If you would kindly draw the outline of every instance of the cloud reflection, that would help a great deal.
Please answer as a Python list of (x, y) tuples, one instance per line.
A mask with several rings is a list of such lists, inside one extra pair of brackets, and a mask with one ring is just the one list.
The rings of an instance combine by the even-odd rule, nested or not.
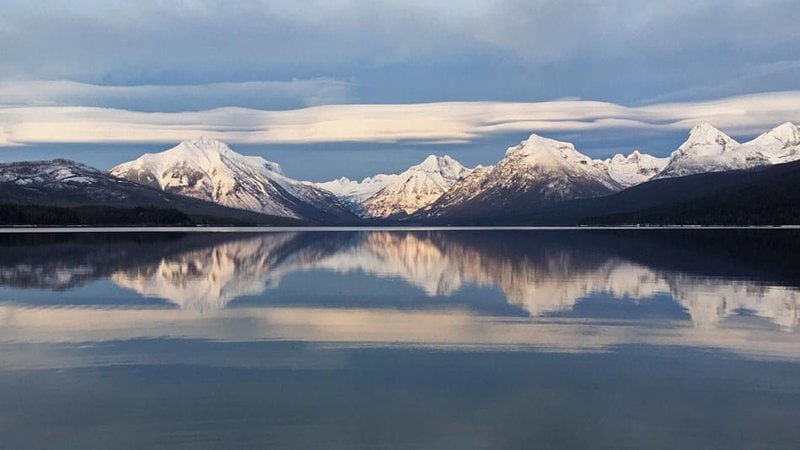
[[(800, 291), (787, 282), (736, 275), (751, 266), (733, 266), (730, 276), (710, 271), (713, 265), (702, 263), (680, 270), (653, 256), (658, 253), (632, 237), (599, 235), (584, 231), (553, 234), (522, 232), (296, 232), (237, 235), (188, 234), (165, 241), (86, 243), (80, 258), (68, 258), (59, 250), (84, 245), (76, 242), (31, 244), (23, 251), (10, 249), (0, 261), (3, 286), (63, 290), (83, 284), (90, 289), (92, 276), (143, 296), (163, 299), (176, 307), (167, 309), (136, 305), (111, 308), (78, 302), (53, 304), (4, 298), (0, 310), (0, 342), (13, 367), (18, 343), (86, 343), (162, 338), (222, 341), (296, 341), (344, 345), (392, 345), (472, 348), (501, 347), (564, 351), (605, 351), (619, 345), (669, 345), (719, 348), (753, 356), (790, 358), (800, 354), (800, 342), (796, 338), (800, 308)], [(317, 273), (348, 275), (365, 274), (376, 279), (401, 280), (422, 298), (428, 298), (431, 306), (405, 306), (382, 302), (353, 304), (344, 293), (318, 293), (341, 296), (333, 305), (313, 301), (281, 302), (281, 283), (295, 273), (312, 283)], [(581, 306), (605, 299), (622, 304), (644, 305), (667, 297), (692, 320), (673, 316), (605, 319), (572, 314)], [(516, 314), (475, 309), (469, 292), (476, 287), (497, 290)], [(242, 297), (266, 301), (238, 304)]]

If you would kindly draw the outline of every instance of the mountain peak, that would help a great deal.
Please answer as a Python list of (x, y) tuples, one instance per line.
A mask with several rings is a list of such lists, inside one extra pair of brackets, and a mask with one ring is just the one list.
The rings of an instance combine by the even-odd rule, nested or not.
[(527, 165), (543, 167), (551, 167), (585, 165), (590, 165), (593, 161), (588, 156), (584, 155), (576, 150), (573, 144), (544, 137), (532, 133), (529, 138), (523, 141), (519, 145), (509, 148), (506, 152), (506, 157), (510, 160), (520, 161)]
[(416, 167), (424, 169), (437, 170), (440, 165), (440, 157), (434, 154), (430, 154), (419, 164)]
[(718, 129), (707, 123), (700, 123), (690, 130), (687, 140), (671, 154), (669, 162), (657, 178), (665, 178), (683, 176), (699, 173), (744, 169), (757, 166), (765, 162), (765, 158), (758, 152), (741, 145), (736, 141)]
[(217, 139), (202, 135), (200, 136), (182, 141), (182, 143), (189, 143), (194, 145), (203, 146), (219, 146), (223, 147), (228, 148), (227, 144)]
[(650, 179), (659, 173), (667, 164), (668, 158), (658, 158), (642, 152), (635, 150), (627, 156), (619, 153), (604, 161), (612, 178), (624, 187), (627, 187), (642, 183)]
[(525, 153), (531, 153), (537, 150), (541, 150), (564, 147), (570, 147), (574, 148), (573, 144), (541, 136), (533, 132), (527, 139), (521, 142), (518, 146), (510, 148), (509, 151), (513, 151)]
[(180, 149), (194, 153), (201, 153), (205, 155), (216, 154), (235, 154), (235, 152), (224, 142), (211, 138), (203, 136), (199, 136), (188, 140), (184, 140), (170, 150), (176, 149)]
[(426, 172), (441, 173), (445, 176), (449, 174), (456, 174), (453, 176), (456, 176), (465, 170), (464, 166), (453, 158), (447, 155), (441, 156), (431, 154), (424, 159), (420, 164), (411, 167), (410, 170), (421, 170)]
[(279, 165), (258, 156), (248, 156), (237, 153), (223, 142), (204, 136), (184, 141), (163, 152), (145, 154), (135, 160), (121, 164), (111, 169), (111, 175), (180, 195), (220, 204), (225, 206), (278, 216), (315, 220), (319, 217), (327, 219), (349, 217), (350, 213), (329, 193), (314, 186), (289, 178), (282, 173)]
[(702, 131), (720, 132), (720, 130), (708, 122), (699, 122), (690, 130), (690, 134)]
[(800, 128), (796, 125), (790, 122), (786, 122), (763, 134), (741, 146), (753, 152), (757, 152), (773, 164), (783, 163), (793, 161), (800, 159)]
[(466, 168), (453, 158), (449, 156), (429, 155), (419, 164), (386, 180), (384, 185), (372, 195), (363, 200), (361, 205), (369, 216), (376, 217), (388, 217), (398, 215), (410, 214), (434, 202), (457, 182), (469, 174), (471, 170)]
[(105, 174), (85, 164), (66, 159), (19, 162), (0, 163), (0, 183), (13, 183), (19, 185), (35, 185), (40, 184), (52, 186), (60, 186), (64, 183), (69, 184), (92, 184), (104, 180)]
[(800, 144), (800, 127), (790, 122), (786, 122), (765, 133), (766, 134), (782, 142), (795, 145)]
[[(605, 162), (619, 163), (628, 162), (636, 162), (643, 158), (643, 153), (642, 155), (639, 150), (635, 150), (627, 156), (621, 153), (618, 153), (614, 155), (609, 159)], [(650, 157), (650, 155), (644, 155), (645, 156)]]
[(709, 123), (703, 122), (694, 126), (689, 133), (686, 143), (689, 144), (713, 144), (715, 143), (724, 146), (729, 146), (736, 143), (733, 139)]

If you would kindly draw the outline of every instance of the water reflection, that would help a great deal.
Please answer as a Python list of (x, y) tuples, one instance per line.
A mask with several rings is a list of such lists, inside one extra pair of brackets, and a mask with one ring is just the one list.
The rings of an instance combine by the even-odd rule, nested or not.
[(553, 315), (572, 310), (579, 301), (602, 294), (643, 303), (660, 295), (668, 295), (686, 311), (696, 327), (715, 327), (732, 316), (756, 315), (788, 330), (796, 328), (800, 317), (800, 291), (787, 280), (745, 278), (746, 266), (729, 275), (714, 273), (713, 255), (704, 254), (708, 267), (695, 260), (690, 271), (658, 264), (647, 259), (654, 257), (652, 247), (630, 252), (630, 241), (644, 236), (607, 235), (584, 232), (541, 233), (441, 232), (355, 232), (325, 233), (309, 232), (271, 233), (239, 237), (195, 234), (168, 238), (132, 236), (105, 242), (70, 240), (19, 245), (4, 252), (0, 274), (0, 284), (8, 286), (65, 290), (99, 278), (107, 278), (120, 287), (132, 290), (144, 296), (161, 298), (181, 308), (200, 312), (221, 309), (241, 297), (264, 295), (277, 287), (285, 276), (300, 272), (329, 271), (341, 274), (364, 273), (374, 277), (403, 279), (430, 297), (453, 296), (468, 286), (498, 288), (508, 303), (518, 307), (531, 317)]
[[(66, 341), (123, 339), (162, 336), (220, 339), (281, 339), (328, 342), (398, 343), (440, 345), (524, 345), (563, 350), (600, 349), (623, 343), (711, 346), (781, 355), (800, 354), (795, 334), (800, 318), (800, 293), (790, 267), (796, 261), (764, 253), (792, 252), (796, 236), (789, 232), (619, 232), (502, 232), (458, 231), (388, 232), (282, 232), (258, 234), (170, 234), (5, 236), (0, 264), (2, 340)], [(112, 308), (61, 295), (71, 289), (83, 289), (111, 297), (124, 292), (168, 302), (173, 308), (129, 302), (124, 296)], [(647, 317), (609, 314), (621, 305), (632, 311), (656, 311)], [(501, 293), (497, 305), (487, 309), (485, 304), (491, 292)], [(407, 290), (391, 285), (380, 285), (380, 280), (402, 280)], [(343, 277), (346, 290), (325, 276)], [(377, 282), (379, 293), (360, 292)], [(784, 338), (773, 336), (777, 329), (790, 333)], [(305, 287), (301, 294), (293, 293), (293, 286)], [(594, 315), (582, 312), (593, 305)]]
[(9, 448), (434, 448), (529, 448), (532, 441), (548, 448), (796, 448), (800, 370), (798, 233), (791, 231), (578, 231), (279, 232), (258, 234), (176, 233), (0, 235), (0, 439)]

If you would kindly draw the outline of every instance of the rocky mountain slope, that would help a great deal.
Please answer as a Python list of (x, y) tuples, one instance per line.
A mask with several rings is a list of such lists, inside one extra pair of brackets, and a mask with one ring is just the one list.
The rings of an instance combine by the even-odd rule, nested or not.
[[(382, 174), (359, 181), (342, 178), (322, 184), (295, 180), (286, 176), (278, 165), (259, 157), (239, 155), (222, 142), (203, 138), (183, 142), (173, 148), (157, 154), (147, 154), (111, 169), (110, 175), (80, 164), (64, 160), (0, 165), (0, 186), (8, 203), (57, 206), (170, 207), (191, 215), (204, 214), (243, 218), (262, 224), (265, 213), (273, 223), (278, 216), (286, 223), (311, 223), (334, 224), (357, 223), (364, 219), (422, 224), (459, 223), (497, 224), (500, 219), (510, 223), (573, 223), (590, 211), (595, 215), (630, 212), (664, 205), (666, 201), (684, 201), (736, 182), (745, 172), (800, 161), (800, 129), (792, 123), (783, 124), (747, 142), (741, 144), (709, 124), (703, 122), (692, 129), (684, 143), (666, 159), (635, 151), (627, 156), (620, 154), (604, 160), (594, 159), (577, 151), (573, 144), (534, 135), (508, 150), (497, 165), (468, 169), (449, 156), (431, 156), (400, 174)], [(689, 176), (721, 172), (732, 176), (703, 179), (701, 186)], [(681, 180), (667, 183), (654, 183), (663, 180)]]
[(176, 210), (191, 216), (203, 216), (220, 223), (279, 224), (295, 224), (299, 221), (238, 210), (195, 199), (160, 191), (131, 181), (120, 179), (86, 165), (67, 160), (58, 159), (50, 161), (40, 161), (0, 164), (0, 196), (3, 204), (23, 205), (54, 206), (72, 208), (85, 206), (119, 208), (153, 207)]
[(637, 150), (626, 156), (618, 154), (603, 161), (608, 168), (609, 174), (612, 178), (622, 186), (627, 188), (650, 180), (662, 171), (668, 163), (668, 158), (660, 158), (652, 156), (648, 154), (641, 153)]
[(400, 174), (386, 175), (382, 174), (356, 182), (343, 178), (329, 182), (316, 184), (318, 186), (329, 190), (344, 200), (351, 202), (355, 211), (364, 218), (385, 218), (406, 216), (434, 202), (454, 185), (467, 176), (471, 171), (449, 156), (428, 155), (420, 164), (412, 166)]
[(200, 138), (183, 142), (168, 150), (155, 154), (146, 154), (135, 160), (118, 165), (109, 172), (113, 176), (156, 188), (172, 193), (215, 203), (229, 207), (277, 216), (314, 221), (334, 222), (354, 219), (352, 215), (337, 197), (329, 192), (307, 183), (291, 179), (283, 174), (279, 165), (259, 157), (241, 155), (223, 143), (212, 139)]
[(526, 140), (507, 150), (505, 157), (493, 167), (482, 169), (473, 176), (464, 178), (444, 196), (418, 213), (415, 218), (422, 219), (449, 217), (465, 217), (505, 210), (513, 210), (521, 206), (527, 207), (571, 199), (602, 196), (621, 190), (624, 186), (611, 176), (608, 165), (603, 161), (592, 159), (577, 151), (572, 144), (546, 138), (533, 134)]
[(744, 144), (739, 143), (708, 123), (700, 123), (691, 130), (687, 139), (677, 150), (672, 153), (664, 169), (658, 174), (656, 178), (669, 178), (702, 173), (744, 169), (774, 164), (790, 162), (800, 159), (800, 129), (792, 123), (785, 123)]

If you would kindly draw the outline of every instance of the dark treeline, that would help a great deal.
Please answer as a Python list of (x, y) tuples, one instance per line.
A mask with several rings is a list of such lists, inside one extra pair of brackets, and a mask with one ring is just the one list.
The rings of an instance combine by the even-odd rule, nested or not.
[[(783, 173), (773, 170), (775, 176), (763, 177), (743, 186), (735, 186), (724, 189), (717, 193), (700, 197), (691, 201), (681, 202), (632, 212), (593, 217), (583, 221), (584, 224), (607, 225), (611, 224), (696, 225), (735, 225), (739, 226), (762, 225), (800, 225), (800, 170), (794, 170)], [(773, 174), (765, 171), (768, 176)]]
[(51, 226), (168, 226), (195, 225), (194, 220), (182, 212), (175, 209), (155, 207), (136, 207), (128, 208), (104, 206), (88, 206), (62, 207), (42, 205), (27, 205), (5, 204), (0, 206), (0, 226), (26, 225)]

